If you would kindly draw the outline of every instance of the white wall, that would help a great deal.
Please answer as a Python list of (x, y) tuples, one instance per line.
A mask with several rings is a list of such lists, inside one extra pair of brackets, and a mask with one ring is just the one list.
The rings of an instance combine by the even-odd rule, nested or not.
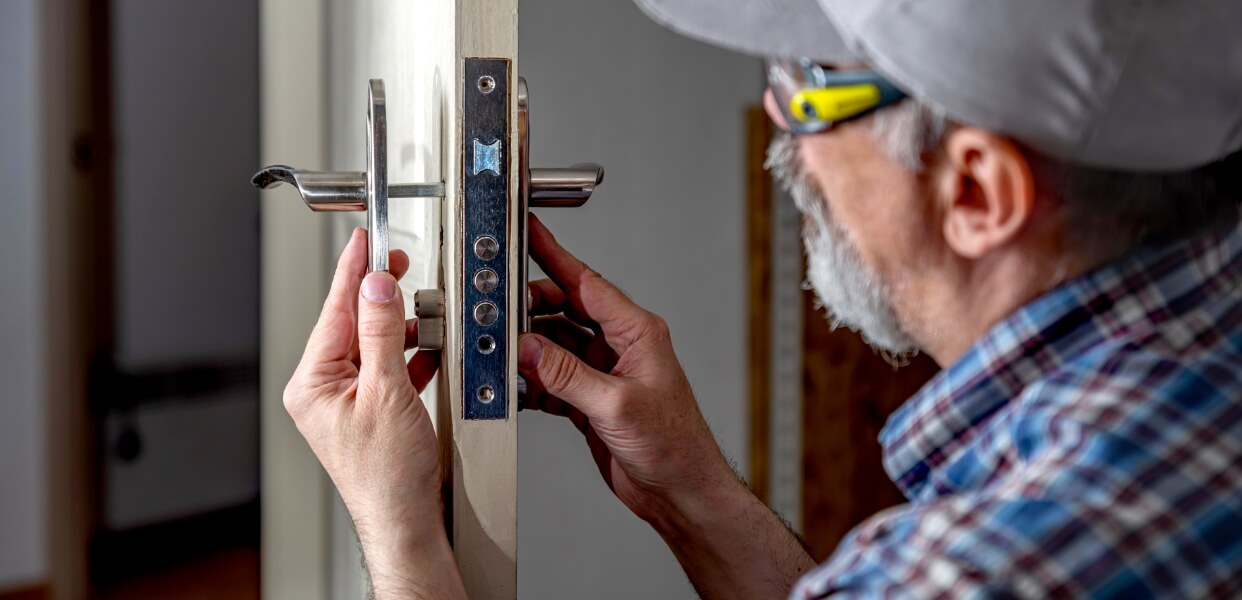
[[(746, 389), (743, 107), (761, 97), (761, 70), (757, 61), (675, 36), (648, 19), (628, 0), (522, 0), (520, 16), (520, 64), (531, 90), (532, 166), (565, 166), (590, 159), (606, 166), (606, 179), (588, 205), (579, 209), (544, 209), (537, 212), (565, 246), (668, 322), (678, 352), (704, 412), (724, 450), (745, 472), (747, 452)], [(524, 413), (520, 417), (519, 596), (525, 598), (654, 598), (695, 597), (683, 573), (661, 540), (613, 497), (599, 476), (579, 433), (565, 421), (542, 414)]]
[(37, 234), (41, 224), (38, 184), (40, 168), (37, 124), (40, 118), (36, 96), (40, 88), (37, 60), (38, 5), (36, 0), (7, 0), (0, 3), (0, 109), (0, 219), (0, 589), (30, 583), (45, 576), (45, 503), (43, 409), (41, 404), (43, 373), (43, 342), (38, 334), (44, 314), (41, 309), (40, 240)]

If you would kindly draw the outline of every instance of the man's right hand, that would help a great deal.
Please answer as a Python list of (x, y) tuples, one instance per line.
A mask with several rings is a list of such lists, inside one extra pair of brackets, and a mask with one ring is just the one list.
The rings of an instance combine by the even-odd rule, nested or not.
[(733, 472), (711, 434), (673, 350), (668, 328), (662, 319), (636, 305), (620, 291), (561, 247), (536, 217), (530, 217), (530, 254), (551, 278), (530, 283), (535, 332), (520, 339), (519, 372), (528, 381), (527, 406), (568, 417), (583, 433), (601, 474), (618, 498), (638, 516), (651, 523), (668, 544), (702, 598), (784, 598), (800, 575), (815, 564), (799, 542)]
[(674, 351), (667, 326), (661, 318), (635, 304), (618, 289), (561, 247), (536, 217), (530, 217), (530, 254), (550, 278), (531, 282), (531, 314), (536, 316), (533, 334), (524, 335), (520, 342), (519, 371), (529, 384), (527, 407), (569, 417), (584, 435), (602, 476), (618, 498), (638, 516), (650, 522), (666, 517), (669, 511), (685, 510), (716, 493), (740, 492), (742, 487), (709, 431)]

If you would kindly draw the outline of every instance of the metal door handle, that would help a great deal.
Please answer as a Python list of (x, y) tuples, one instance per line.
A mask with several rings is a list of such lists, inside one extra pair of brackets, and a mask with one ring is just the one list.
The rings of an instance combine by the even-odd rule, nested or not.
[[(358, 211), (367, 211), (365, 186), (367, 173), (360, 171), (339, 172), (302, 170), (283, 165), (271, 165), (260, 170), (252, 179), (252, 184), (261, 189), (266, 189), (285, 183), (295, 186), (304, 201), (311, 210), (319, 212)], [(444, 196), (444, 185), (440, 183), (416, 183), (412, 184), (388, 184), (388, 198), (436, 198)]]
[[(597, 163), (581, 163), (568, 168), (530, 168), (529, 90), (525, 78), (519, 78), (518, 87), (519, 172), (521, 180), (522, 201), (520, 227), (522, 259), (519, 265), (519, 272), (524, 291), (528, 286), (529, 273), (526, 259), (529, 253), (527, 234), (528, 213), (530, 208), (554, 207), (581, 207), (589, 200), (598, 185), (603, 184), (604, 168)], [(529, 300), (528, 293), (524, 293), (519, 302), (519, 331), (524, 332), (530, 331)]]
[(401, 184), (389, 184), (387, 178), (386, 100), (383, 80), (373, 79), (369, 82), (369, 106), (367, 116), (367, 170), (334, 172), (296, 169), (285, 165), (271, 165), (260, 170), (250, 181), (262, 190), (287, 182), (296, 187), (306, 205), (313, 211), (366, 211), (368, 215), (368, 271), (388, 271), (389, 236), (388, 231), (388, 197), (416, 197), (439, 198), (444, 196), (444, 182)]
[[(388, 270), (389, 233), (388, 228), (388, 198), (442, 198), (445, 194), (445, 182), (390, 184), (387, 180), (386, 102), (383, 80), (369, 81), (369, 107), (367, 117), (367, 171), (324, 171), (300, 169), (284, 165), (268, 165), (253, 176), (252, 184), (264, 190), (285, 183), (295, 187), (309, 209), (320, 212), (367, 211), (368, 217), (369, 271)], [(579, 207), (587, 202), (604, 177), (604, 168), (598, 164), (586, 163), (567, 168), (529, 168), (528, 92), (525, 80), (519, 78), (518, 99), (519, 137), (520, 245), (519, 276), (524, 288), (528, 278), (526, 264), (528, 249), (526, 238), (527, 215), (530, 207)], [(444, 290), (420, 290), (416, 295), (416, 312), (420, 319), (419, 347), (439, 350), (444, 345)], [(475, 138), (475, 178), (485, 171), (497, 176), (497, 166), (483, 159), (499, 160), (502, 147), (496, 143), (486, 144)], [(484, 269), (466, 275), (478, 290), (493, 290), (504, 284), (505, 270)], [(489, 235), (473, 236), (466, 232), (475, 254), (482, 257), (488, 252), (498, 252), (505, 246)], [(529, 331), (526, 296), (523, 292), (519, 301), (518, 331)], [(479, 92), (486, 97), (495, 89), (495, 77), (479, 77)], [(475, 311), (472, 317), (480, 323), (489, 323), (492, 313)], [(484, 347), (480, 341), (479, 352), (490, 354), (496, 346)], [(476, 309), (494, 305), (483, 302)], [(489, 242), (496, 248), (483, 247)]]
[[(283, 165), (266, 166), (254, 175), (251, 181), (257, 188), (266, 189), (285, 183), (295, 186), (304, 202), (311, 210), (323, 212), (364, 211), (368, 212), (368, 271), (387, 271), (389, 249), (388, 198), (418, 197), (441, 198), (445, 195), (444, 182), (397, 184), (389, 184), (387, 180), (387, 153), (386, 102), (383, 80), (374, 79), (369, 81), (369, 107), (367, 117), (367, 170), (334, 172), (298, 169)], [(439, 296), (439, 310), (434, 314), (424, 314), (427, 302), (420, 303), (418, 346), (425, 349), (442, 349), (444, 342), (443, 290), (422, 290), (431, 293), (428, 297)]]
[(602, 183), (604, 176), (604, 167), (594, 163), (582, 163), (569, 168), (530, 168), (528, 177), (530, 198), (530, 207), (580, 207), (588, 201), (596, 186)]

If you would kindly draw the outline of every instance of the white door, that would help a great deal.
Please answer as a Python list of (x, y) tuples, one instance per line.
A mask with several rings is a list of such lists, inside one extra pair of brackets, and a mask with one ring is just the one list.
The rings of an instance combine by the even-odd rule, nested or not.
[[(342, 171), (364, 171), (368, 79), (383, 79), (387, 104), (388, 179), (389, 183), (446, 182), (444, 199), (390, 198), (389, 207), (390, 244), (409, 253), (413, 265), (401, 284), (411, 317), (416, 289), (446, 289), (445, 346), (439, 380), (424, 398), (436, 424), (451, 477), (451, 541), (471, 598), (516, 598), (516, 323), (520, 218), (516, 149), (517, 115), (517, 0), (318, 0), (265, 0), (261, 16), (263, 162)], [(330, 485), (281, 409), (280, 395), (321, 305), (333, 260), (353, 226), (366, 224), (361, 215), (313, 214), (289, 191), (264, 197), (263, 426), (263, 591), (266, 598), (361, 598), (364, 592), (352, 525)], [(493, 296), (501, 318), (490, 330), (497, 345), (483, 367), (463, 368), (480, 334), (464, 309), (479, 304), (464, 276), (480, 268), (464, 246), (484, 234), (499, 241), (500, 254), (491, 265), (501, 274), (501, 288)], [(476, 137), (495, 152), (498, 163), (471, 170)], [(489, 221), (466, 209), (484, 201), (507, 206), (508, 211)], [(482, 191), (471, 182), (490, 173), (493, 178)], [(490, 111), (484, 135), (475, 111)]]

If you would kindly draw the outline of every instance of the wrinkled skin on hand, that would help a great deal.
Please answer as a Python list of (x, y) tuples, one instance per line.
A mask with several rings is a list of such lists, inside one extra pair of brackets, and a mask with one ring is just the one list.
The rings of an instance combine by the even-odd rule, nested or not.
[(367, 243), (365, 230), (357, 229), (341, 255), (328, 298), (302, 358), (284, 393), (284, 406), (337, 487), (366, 546), (369, 538), (385, 538), (428, 522), (438, 527), (442, 523), (441, 480), (438, 445), (429, 416), (419, 396), (436, 371), (438, 352), (418, 353), (407, 363), (403, 352), (417, 340), (417, 322), (405, 320), (401, 291), (396, 283), (409, 267), (409, 258), (398, 250), (390, 255), (391, 273), (367, 273)]
[(529, 384), (527, 407), (568, 417), (582, 432), (603, 478), (619, 499), (638, 516), (650, 522), (714, 488), (739, 485), (738, 480), (716, 444), (700, 411), (688, 381), (674, 352), (668, 327), (660, 317), (636, 305), (618, 289), (561, 247), (536, 217), (530, 217), (530, 253), (550, 279), (531, 282), (533, 333), (521, 337), (519, 371)]

